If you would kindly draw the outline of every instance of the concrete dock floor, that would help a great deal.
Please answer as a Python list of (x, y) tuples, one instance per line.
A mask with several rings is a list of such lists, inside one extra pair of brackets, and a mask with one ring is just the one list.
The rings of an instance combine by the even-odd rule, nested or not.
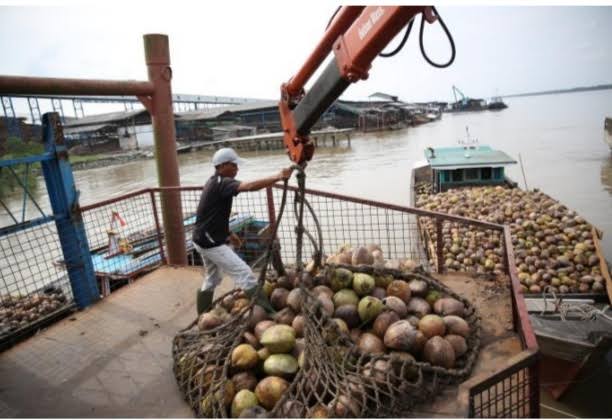
[(172, 370), (171, 342), (175, 334), (195, 319), (195, 291), (201, 283), (201, 268), (181, 268), (163, 267), (150, 273), (83, 311), (77, 312), (0, 354), (0, 417), (184, 417), (193, 417), (193, 413), (180, 395)]

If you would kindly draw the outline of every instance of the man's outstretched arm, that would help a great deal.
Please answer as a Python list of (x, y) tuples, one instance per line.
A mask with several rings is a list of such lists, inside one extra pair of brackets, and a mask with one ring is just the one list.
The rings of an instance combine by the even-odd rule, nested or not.
[(268, 177), (252, 181), (241, 182), (238, 188), (238, 192), (252, 191), (256, 191), (271, 186), (275, 183), (289, 178), (293, 170), (292, 168), (283, 168), (278, 174)]

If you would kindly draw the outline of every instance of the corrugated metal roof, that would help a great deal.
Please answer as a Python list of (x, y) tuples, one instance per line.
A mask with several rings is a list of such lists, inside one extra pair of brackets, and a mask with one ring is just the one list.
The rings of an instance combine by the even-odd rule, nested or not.
[(126, 119), (131, 118), (144, 113), (149, 113), (145, 110), (135, 110), (133, 111), (125, 111), (100, 114), (88, 116), (71, 121), (63, 127), (74, 127), (88, 125), (96, 125), (106, 123), (110, 123), (122, 121)]
[(433, 169), (452, 169), (472, 167), (516, 164), (517, 162), (504, 152), (495, 150), (488, 146), (479, 146), (475, 148), (451, 147), (434, 148), (434, 157), (432, 157), (430, 148), (425, 150), (425, 157)]
[(186, 121), (200, 120), (215, 119), (227, 113), (233, 113), (249, 111), (256, 111), (263, 110), (267, 108), (278, 108), (278, 101), (271, 101), (261, 101), (237, 105), (210, 108), (205, 110), (182, 112), (176, 114), (176, 119)]
[(72, 127), (64, 127), (63, 132), (68, 135), (81, 133), (86, 132), (95, 132), (107, 127), (113, 127), (117, 124), (103, 123), (103, 124)]

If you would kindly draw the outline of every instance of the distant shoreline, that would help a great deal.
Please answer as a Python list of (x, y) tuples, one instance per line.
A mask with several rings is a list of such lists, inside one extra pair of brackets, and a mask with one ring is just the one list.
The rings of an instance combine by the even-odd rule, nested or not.
[(517, 94), (506, 95), (502, 95), (503, 98), (519, 97), (530, 96), (534, 96), (554, 94), (567, 93), (583, 92), (587, 91), (608, 90), (612, 89), (612, 84), (608, 84), (604, 85), (599, 85), (587, 87), (580, 87), (565, 89), (561, 89), (542, 91), (525, 93)]

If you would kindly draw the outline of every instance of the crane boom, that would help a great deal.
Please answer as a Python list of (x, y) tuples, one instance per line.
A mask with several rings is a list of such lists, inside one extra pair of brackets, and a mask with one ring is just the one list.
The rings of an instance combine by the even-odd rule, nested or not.
[[(421, 14), (430, 24), (437, 19), (431, 6), (344, 6), (339, 10), (316, 48), (296, 75), (281, 86), (281, 98), (279, 105), (281, 123), (284, 133), (284, 143), (291, 160), (298, 164), (303, 165), (312, 158), (314, 147), (308, 136), (312, 127), (319, 118), (346, 89), (352, 83), (367, 79), (372, 62), (376, 57), (389, 43), (416, 15)], [(303, 86), (333, 50), (334, 56), (321, 75), (313, 84), (310, 90), (306, 93)]]

